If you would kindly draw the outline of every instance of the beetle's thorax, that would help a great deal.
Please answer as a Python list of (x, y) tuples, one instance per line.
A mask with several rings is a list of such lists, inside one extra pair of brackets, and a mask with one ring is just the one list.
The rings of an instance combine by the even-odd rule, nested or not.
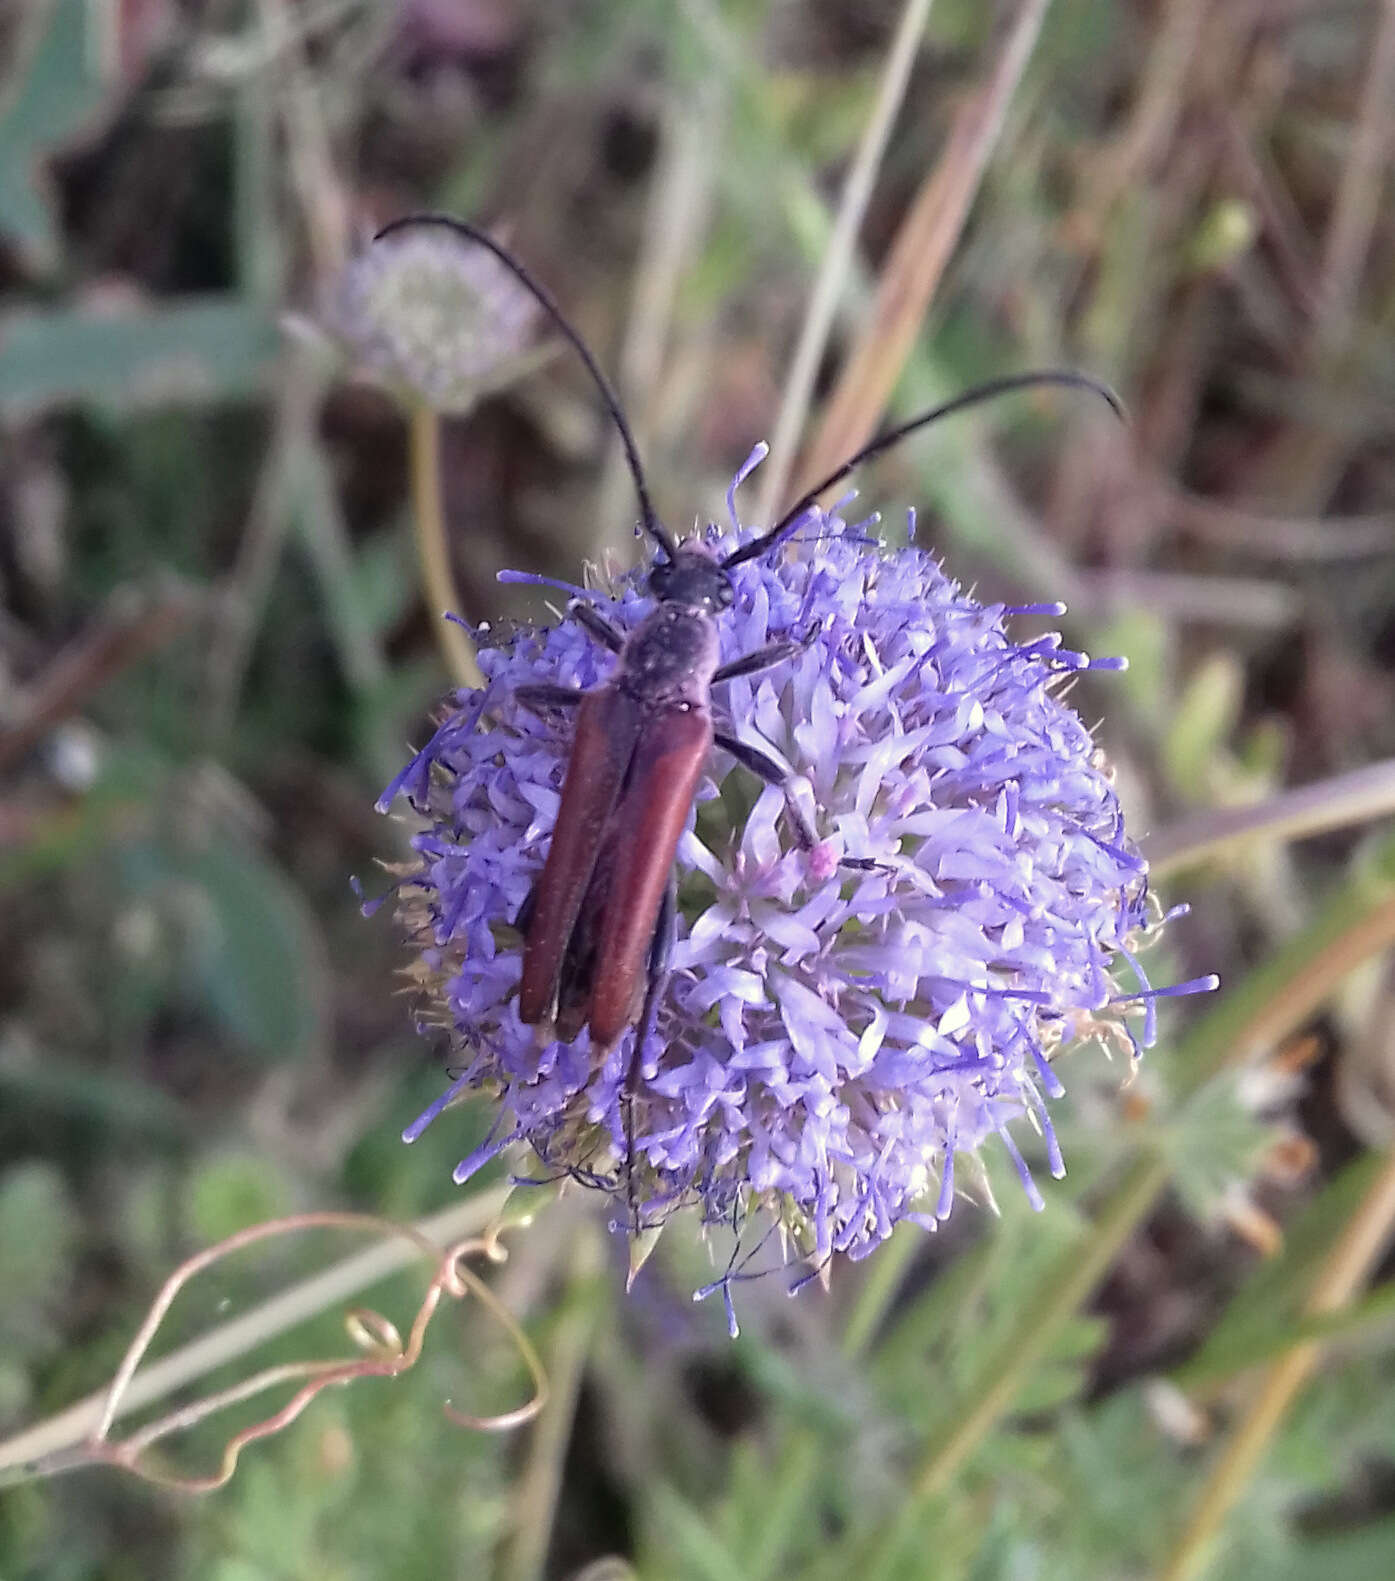
[(718, 630), (713, 616), (703, 609), (665, 601), (650, 612), (629, 637), (621, 657), (618, 685), (649, 707), (705, 708), (709, 699), (712, 677), (720, 661)]
[(656, 562), (649, 575), (650, 590), (661, 603), (716, 614), (730, 606), (733, 600), (733, 588), (728, 571), (705, 544), (697, 539), (679, 544), (672, 558), (663, 557)]

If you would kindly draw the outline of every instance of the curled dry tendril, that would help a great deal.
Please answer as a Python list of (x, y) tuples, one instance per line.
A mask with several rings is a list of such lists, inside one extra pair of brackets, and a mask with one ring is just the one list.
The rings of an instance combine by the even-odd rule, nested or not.
[[(248, 1227), (189, 1259), (171, 1274), (157, 1295), (110, 1383), (98, 1421), (80, 1442), (37, 1459), (25, 1469), (32, 1475), (47, 1475), (95, 1464), (111, 1465), (164, 1488), (187, 1493), (212, 1492), (230, 1481), (245, 1446), (278, 1433), (295, 1421), (323, 1389), (365, 1378), (399, 1376), (419, 1360), (426, 1333), (444, 1296), (460, 1302), (472, 1295), (502, 1326), (516, 1346), (533, 1382), (533, 1393), (523, 1405), (495, 1415), (477, 1416), (444, 1404), (443, 1411), (458, 1426), (499, 1433), (522, 1425), (539, 1413), (547, 1399), (547, 1378), (540, 1358), (519, 1325), (470, 1264), (476, 1257), (498, 1265), (508, 1257), (495, 1228), (442, 1248), (414, 1227), (377, 1216), (342, 1212), (317, 1212), (289, 1216)], [(118, 1441), (110, 1433), (127, 1390), (179, 1292), (198, 1275), (231, 1254), (263, 1240), (322, 1227), (406, 1238), (436, 1269), (409, 1327), (405, 1341), (393, 1321), (373, 1309), (358, 1306), (345, 1312), (345, 1328), (360, 1356), (303, 1361), (273, 1366), (168, 1413)], [(141, 1463), (147, 1451), (158, 1442), (271, 1388), (293, 1383), (300, 1385), (280, 1409), (233, 1435), (223, 1447), (217, 1471), (207, 1476), (181, 1476)]]

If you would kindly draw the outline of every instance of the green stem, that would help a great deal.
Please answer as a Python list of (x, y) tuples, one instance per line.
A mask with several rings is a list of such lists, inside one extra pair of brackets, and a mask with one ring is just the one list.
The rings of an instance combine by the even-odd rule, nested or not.
[(484, 685), (472, 641), (461, 626), (444, 618), (447, 611), (457, 613), (461, 610), (451, 571), (441, 481), (440, 458), (440, 421), (437, 413), (423, 404), (415, 404), (409, 413), (410, 483), (417, 552), (424, 590), (442, 658), (454, 685), (478, 689)]
[(1095, 1287), (1169, 1178), (1168, 1160), (1150, 1147), (1139, 1151), (1092, 1227), (1060, 1256), (1020, 1320), (980, 1368), (975, 1386), (964, 1393), (971, 1404), (945, 1431), (931, 1431), (931, 1447), (915, 1477), (913, 1487), (861, 1577), (861, 1581), (881, 1581), (893, 1574), (906, 1546), (919, 1527), (931, 1502), (942, 1492), (1012, 1404), (1036, 1363), (1050, 1350), (1060, 1331)]
[[(799, 1427), (790, 1434), (781, 1453), (765, 1505), (771, 1515), (764, 1528), (763, 1539), (746, 1560), (745, 1581), (760, 1581), (779, 1573), (794, 1523), (786, 1517), (788, 1512), (807, 1509), (821, 1464), (820, 1437), (812, 1428)], [(867, 1270), (842, 1336), (841, 1349), (846, 1359), (854, 1363), (862, 1356), (878, 1332), (925, 1233), (910, 1225), (902, 1225), (866, 1265)]]
[(604, 1264), (594, 1221), (579, 1224), (569, 1274), (571, 1300), (558, 1321), (547, 1356), (548, 1401), (535, 1428), (514, 1503), (516, 1513), (514, 1537), (499, 1572), (504, 1581), (538, 1581), (545, 1567), (562, 1479), (565, 1452), (573, 1430), (582, 1377), (602, 1310), (594, 1284)]

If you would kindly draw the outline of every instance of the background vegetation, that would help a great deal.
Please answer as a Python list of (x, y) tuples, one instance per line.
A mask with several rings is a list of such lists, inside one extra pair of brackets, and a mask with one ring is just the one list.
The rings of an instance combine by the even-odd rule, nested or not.
[[(1395, 1061), (1387, 951), (1395, 932), (1395, 794), (1395, 436), (1394, 7), (1299, 0), (940, 1), (908, 40), (911, 69), (849, 258), (827, 274), (832, 320), (804, 416), (790, 364), (863, 133), (895, 73), (899, 6), (862, 0), (454, 0), (31, 0), (0, 13), (0, 664), (0, 1429), (16, 1434), (102, 1385), (169, 1270), (211, 1241), (276, 1214), (341, 1207), (408, 1218), (453, 1205), (450, 1171), (481, 1123), (460, 1110), (405, 1150), (397, 1135), (440, 1087), (447, 1051), (414, 1032), (389, 913), (364, 921), (349, 879), (401, 854), (407, 830), (372, 809), (448, 682), (409, 527), (407, 427), (388, 396), (333, 373), (284, 319), (312, 315), (348, 254), (385, 219), (428, 204), (493, 224), (554, 288), (626, 391), (667, 519), (717, 515), (726, 480), (757, 438), (797, 423), (817, 448), (992, 373), (1059, 360), (1113, 380), (1134, 414), (1126, 437), (1082, 401), (1025, 398), (940, 431), (867, 471), (864, 498), (922, 509), (922, 538), (988, 596), (1067, 601), (1077, 644), (1130, 657), (1127, 676), (1087, 677), (1074, 696), (1111, 754), (1169, 900), (1189, 899), (1154, 980), (1222, 973), (1220, 997), (1177, 1004), (1136, 1081), (1089, 1049), (1068, 1060), (1058, 1121), (1071, 1174), (1032, 1215), (1006, 1170), (996, 1216), (967, 1201), (938, 1236), (912, 1234), (791, 1302), (777, 1278), (742, 1287), (742, 1338), (687, 1294), (708, 1269), (697, 1236), (676, 1225), (628, 1296), (622, 1251), (593, 1205), (570, 1197), (514, 1232), (491, 1286), (545, 1355), (553, 1394), (540, 1423), (493, 1436), (452, 1427), (440, 1409), (508, 1410), (529, 1388), (515, 1345), (478, 1305), (442, 1315), (414, 1372), (329, 1393), (206, 1499), (181, 1498), (100, 1466), (0, 1491), (0, 1578), (571, 1577), (709, 1578), (1386, 1577), (1395, 1572), (1395, 1287), (1389, 1280)], [(584, 559), (634, 555), (628, 486), (578, 369), (561, 357), (441, 428), (441, 474), (458, 600), (474, 619), (543, 618), (538, 592), (494, 581), (505, 565), (575, 578)], [(247, 1252), (194, 1284), (157, 1350), (224, 1323), (354, 1247), (326, 1232)], [(256, 1351), (256, 1363), (342, 1349), (346, 1295)], [(206, 1473), (238, 1418), (170, 1445), (177, 1466)], [(406, 1324), (422, 1282), (368, 1293)], [(246, 1375), (240, 1354), (199, 1387)]]

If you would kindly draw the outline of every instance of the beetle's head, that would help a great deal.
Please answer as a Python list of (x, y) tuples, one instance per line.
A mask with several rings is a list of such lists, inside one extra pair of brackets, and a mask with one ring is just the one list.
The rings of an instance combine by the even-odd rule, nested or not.
[(671, 558), (663, 556), (657, 560), (648, 577), (650, 591), (659, 601), (716, 613), (731, 606), (735, 595), (729, 573), (704, 545), (694, 540), (677, 546)]

